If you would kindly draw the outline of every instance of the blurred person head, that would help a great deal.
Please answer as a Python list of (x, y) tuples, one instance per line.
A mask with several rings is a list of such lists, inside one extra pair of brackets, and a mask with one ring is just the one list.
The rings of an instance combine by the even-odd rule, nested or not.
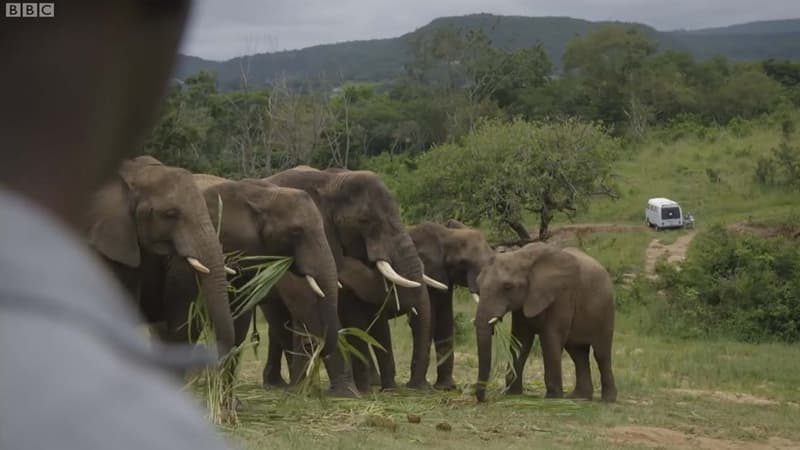
[(131, 155), (154, 120), (175, 60), (190, 4), (189, 0), (55, 0), (54, 17), (40, 18), (16, 18), (0, 17), (0, 135), (0, 185), (32, 200), (74, 226), (79, 224), (91, 193), (104, 179), (112, 174), (122, 159)]

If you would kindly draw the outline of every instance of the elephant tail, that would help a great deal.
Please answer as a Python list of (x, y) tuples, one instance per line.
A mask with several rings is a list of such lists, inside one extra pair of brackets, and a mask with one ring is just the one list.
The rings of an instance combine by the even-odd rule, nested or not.
[(257, 327), (257, 312), (258, 308), (253, 308), (252, 324), (251, 343), (253, 344), (252, 348), (256, 357), (258, 356), (258, 349), (261, 341), (259, 333)]

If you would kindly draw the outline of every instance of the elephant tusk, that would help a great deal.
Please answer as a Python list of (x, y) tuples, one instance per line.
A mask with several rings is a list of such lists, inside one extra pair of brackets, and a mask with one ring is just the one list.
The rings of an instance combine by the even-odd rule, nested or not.
[(317, 296), (324, 299), (325, 295), (315, 279), (310, 275), (306, 275), (305, 277), (310, 287), (314, 292)]
[(448, 286), (424, 274), (423, 275), (423, 280), (426, 285), (435, 289), (446, 291), (448, 290)]
[(414, 314), (414, 315), (418, 315), (418, 313), (415, 307), (412, 307), (411, 310), (411, 312), (415, 313)]
[(186, 259), (189, 264), (197, 271), (204, 274), (208, 274), (210, 273), (210, 269), (204, 265), (197, 259), (193, 257), (187, 257)]
[(475, 293), (472, 293), (471, 295), (476, 304), (480, 302), (480, 298), (479, 294)]
[(337, 281), (337, 285), (339, 289), (342, 289), (343, 287), (342, 283), (339, 281)]
[(488, 321), (489, 324), (493, 324), (496, 323), (499, 319), (496, 317), (493, 318)]
[(422, 285), (418, 282), (406, 279), (397, 273), (387, 261), (381, 260), (376, 263), (377, 268), (384, 277), (395, 284), (407, 288), (416, 288)]
[(226, 273), (230, 275), (236, 275), (237, 273), (237, 271), (227, 266), (224, 267)]

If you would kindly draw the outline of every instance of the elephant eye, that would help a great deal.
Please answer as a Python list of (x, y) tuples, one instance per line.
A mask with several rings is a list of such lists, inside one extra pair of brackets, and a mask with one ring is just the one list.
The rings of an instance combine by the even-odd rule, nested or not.
[(293, 236), (299, 236), (303, 234), (303, 228), (298, 226), (293, 226), (289, 229), (289, 233)]
[(504, 282), (502, 286), (502, 287), (505, 291), (509, 291), (513, 289), (513, 284), (510, 282)]
[(171, 219), (177, 219), (180, 215), (180, 211), (176, 208), (171, 208), (162, 212), (161, 214), (164, 218)]

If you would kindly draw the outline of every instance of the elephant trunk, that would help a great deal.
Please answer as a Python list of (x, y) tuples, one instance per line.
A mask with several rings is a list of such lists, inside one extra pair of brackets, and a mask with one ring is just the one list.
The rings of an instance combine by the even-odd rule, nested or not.
[[(401, 310), (408, 311), (413, 338), (413, 350), (411, 366), (411, 377), (409, 383), (409, 387), (423, 387), (427, 384), (426, 375), (429, 366), (431, 334), (431, 313), (430, 302), (426, 287), (422, 284), (421, 287), (409, 288), (398, 288), (398, 293), (403, 300)], [(392, 262), (399, 274), (410, 280), (422, 283), (422, 264), (412, 240), (408, 234), (403, 234), (395, 245), (396, 252)]]
[(475, 321), (476, 335), (476, 339), (478, 350), (478, 354), (479, 366), (477, 383), (475, 389), (477, 401), (482, 402), (486, 400), (485, 393), (491, 370), (492, 356), (492, 341), (493, 325), (488, 322), (493, 318), (489, 312), (489, 308), (482, 306), (486, 303), (481, 303), (478, 308)]
[(355, 390), (351, 374), (338, 345), (338, 338), (341, 327), (338, 312), (338, 273), (335, 261), (325, 238), (315, 242), (311, 242), (308, 246), (298, 249), (296, 253), (296, 263), (299, 270), (303, 275), (310, 276), (316, 281), (325, 297), (317, 299), (316, 307), (318, 329), (312, 331), (324, 340), (324, 361), (330, 380), (332, 390), (337, 391)]
[(228, 284), (224, 264), (222, 248), (210, 220), (206, 217), (199, 225), (203, 232), (184, 232), (175, 238), (177, 254), (185, 258), (194, 258), (207, 268), (208, 274), (192, 263), (200, 278), (200, 288), (206, 303), (210, 320), (214, 328), (220, 357), (227, 355), (235, 345), (234, 325), (228, 297)]

